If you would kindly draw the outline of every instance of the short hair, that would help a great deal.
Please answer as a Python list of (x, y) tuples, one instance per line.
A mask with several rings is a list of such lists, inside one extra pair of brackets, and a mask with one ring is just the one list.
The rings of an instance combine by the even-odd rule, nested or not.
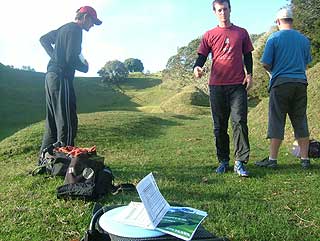
[(75, 20), (81, 20), (79, 21), (84, 20), (84, 17), (87, 13), (80, 12), (80, 10), (79, 8), (76, 12)]
[(280, 20), (284, 22), (284, 23), (291, 24), (293, 23), (293, 19), (291, 18), (285, 18), (283, 19), (278, 19)]
[(215, 5), (216, 3), (223, 4), (225, 2), (227, 2), (230, 10), (231, 8), (230, 0), (214, 0), (212, 3), (213, 10), (215, 11), (216, 9), (215, 10)]

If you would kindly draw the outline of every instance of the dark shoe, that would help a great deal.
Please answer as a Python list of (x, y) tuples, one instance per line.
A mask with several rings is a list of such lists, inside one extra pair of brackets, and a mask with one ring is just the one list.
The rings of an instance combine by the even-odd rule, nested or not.
[(260, 167), (275, 168), (277, 167), (277, 160), (269, 160), (268, 156), (267, 158), (266, 158), (261, 161), (259, 161), (255, 162), (255, 165)]
[(236, 161), (234, 167), (234, 172), (240, 176), (241, 177), (248, 177), (249, 175), (248, 171), (245, 169), (244, 162), (238, 161)]
[(302, 168), (306, 169), (310, 168), (311, 164), (309, 159), (301, 159), (300, 161)]
[(229, 162), (227, 161), (223, 162), (220, 162), (220, 164), (218, 168), (216, 169), (216, 173), (218, 174), (222, 174), (226, 173), (229, 169)]

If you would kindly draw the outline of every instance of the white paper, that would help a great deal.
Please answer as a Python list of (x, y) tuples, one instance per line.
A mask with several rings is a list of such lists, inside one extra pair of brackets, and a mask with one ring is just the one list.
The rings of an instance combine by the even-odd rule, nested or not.
[(130, 202), (128, 206), (126, 206), (124, 210), (119, 214), (115, 217), (115, 220), (121, 223), (125, 223), (126, 224), (140, 227), (148, 229), (154, 229), (154, 227), (151, 221), (150, 220), (146, 210), (142, 202)]
[(139, 195), (142, 202), (132, 202), (120, 213), (115, 218), (115, 220), (121, 223), (141, 227), (147, 229), (155, 229), (164, 233), (170, 234), (184, 240), (191, 240), (196, 230), (207, 214), (206, 212), (188, 207), (170, 207), (169, 203), (164, 198), (160, 192), (160, 191), (151, 172), (139, 182), (136, 187)]
[(146, 176), (138, 183), (136, 188), (137, 188), (138, 193), (146, 210), (150, 220), (154, 227), (156, 227), (169, 209), (170, 209), (170, 205), (169, 204), (165, 199), (160, 192), (153, 175), (152, 173), (151, 173)]

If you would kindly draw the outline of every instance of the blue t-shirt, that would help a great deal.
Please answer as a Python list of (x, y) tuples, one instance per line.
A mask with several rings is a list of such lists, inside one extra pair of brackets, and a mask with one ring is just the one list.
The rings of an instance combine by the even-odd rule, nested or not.
[(307, 81), (306, 72), (306, 68), (307, 64), (311, 62), (310, 45), (310, 41), (302, 34), (295, 30), (291, 29), (292, 30), (281, 30), (274, 33), (270, 35), (266, 43), (263, 55), (260, 62), (267, 64), (271, 66), (271, 80), (270, 78), (269, 88), (271, 88), (275, 80), (280, 77), (283, 78), (298, 79)]

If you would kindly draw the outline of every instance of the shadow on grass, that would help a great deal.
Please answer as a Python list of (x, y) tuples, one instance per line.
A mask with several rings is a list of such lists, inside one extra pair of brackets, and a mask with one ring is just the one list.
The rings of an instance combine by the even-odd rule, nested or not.
[(182, 125), (178, 123), (178, 122), (160, 118), (158, 117), (146, 117), (142, 119), (127, 126), (123, 126), (111, 128), (109, 128), (110, 133), (119, 137), (123, 137), (127, 139), (127, 140), (131, 140), (135, 141), (138, 138), (154, 138), (163, 133), (164, 128), (168, 127), (169, 126), (173, 126)]
[(270, 168), (258, 167), (254, 165), (249, 167), (250, 174), (250, 178), (262, 178), (268, 175), (291, 174), (301, 174), (302, 176), (308, 174), (312, 172), (320, 172), (320, 165), (315, 163), (316, 160), (311, 161), (311, 167), (307, 169), (303, 169), (299, 163), (279, 164), (278, 162), (278, 166), (274, 169)]
[(122, 145), (126, 145), (126, 143), (131, 142), (143, 141), (150, 138), (155, 138), (163, 133), (166, 127), (181, 125), (181, 124), (175, 121), (159, 118), (161, 117), (149, 116), (141, 116), (137, 119), (133, 119), (129, 121), (122, 123), (116, 123), (112, 126), (104, 125), (103, 124), (99, 127), (88, 125), (82, 126), (79, 129), (79, 139), (91, 139), (95, 140), (96, 145), (100, 145), (105, 146), (106, 142), (112, 144), (117, 143), (121, 146)]
[(114, 110), (122, 110), (135, 109), (140, 106), (140, 105), (130, 100), (132, 98), (125, 94), (125, 92), (120, 89), (115, 85), (107, 84), (101, 84), (99, 81), (94, 84), (90, 83), (85, 79), (81, 81), (79, 80), (75, 86), (77, 99), (78, 113), (90, 113), (103, 111)]
[(199, 118), (189, 116), (181, 115), (173, 115), (173, 117), (178, 119), (185, 120), (196, 120)]
[[(173, 166), (169, 163), (166, 165), (153, 165), (151, 164), (141, 170), (141, 166), (137, 164), (129, 165), (125, 167), (122, 166), (114, 167), (114, 171), (115, 175), (122, 179), (131, 180), (136, 180), (143, 177), (142, 174), (147, 174), (152, 171), (161, 190), (161, 194), (170, 196), (171, 193), (175, 193), (175, 200), (167, 200), (170, 201), (180, 201), (192, 199), (201, 198), (201, 202), (213, 200), (223, 202), (238, 199), (244, 200), (250, 196), (251, 201), (256, 200), (260, 201), (262, 197), (256, 193), (252, 194), (250, 193), (246, 194), (238, 189), (243, 183), (252, 183), (253, 179), (259, 180), (261, 178), (272, 175), (288, 175), (292, 174), (292, 177), (299, 175), (302, 177), (311, 173), (315, 174), (320, 172), (320, 164), (314, 164), (311, 169), (303, 170), (299, 164), (280, 164), (278, 169), (273, 170), (249, 166), (250, 176), (249, 178), (243, 178), (235, 176), (231, 171), (224, 175), (219, 175), (215, 174), (213, 165), (209, 164), (205, 165), (195, 164), (191, 166), (184, 165), (178, 166)], [(230, 186), (229, 182), (234, 182), (235, 179), (239, 186)], [(247, 189), (251, 187), (246, 185), (242, 188)], [(166, 184), (170, 182), (170, 186)]]
[(157, 78), (140, 78), (142, 79), (136, 78), (128, 78), (125, 83), (121, 83), (121, 86), (125, 88), (129, 88), (138, 90), (155, 87), (156, 86), (161, 84), (162, 82), (162, 80)]
[[(2, 113), (1, 128), (8, 130), (0, 134), (0, 141), (31, 124), (38, 122), (45, 119), (45, 103), (44, 80), (44, 73), (37, 73), (15, 70), (9, 70), (3, 72), (0, 78), (0, 87), (2, 99), (0, 107)], [(138, 111), (137, 108), (139, 105), (131, 101), (131, 97), (120, 91), (116, 87), (108, 85), (106, 86), (102, 85), (99, 78), (82, 78), (76, 77), (74, 83), (77, 101), (78, 113), (89, 113), (112, 110), (133, 110)], [(160, 84), (162, 80), (150, 78), (151, 79), (136, 79), (140, 81), (131, 80), (133, 81), (127, 85), (133, 85), (135, 88), (140, 89), (151, 87)]]
[(253, 108), (257, 106), (259, 104), (261, 100), (259, 98), (255, 97), (253, 98), (248, 99), (248, 106), (249, 108)]

